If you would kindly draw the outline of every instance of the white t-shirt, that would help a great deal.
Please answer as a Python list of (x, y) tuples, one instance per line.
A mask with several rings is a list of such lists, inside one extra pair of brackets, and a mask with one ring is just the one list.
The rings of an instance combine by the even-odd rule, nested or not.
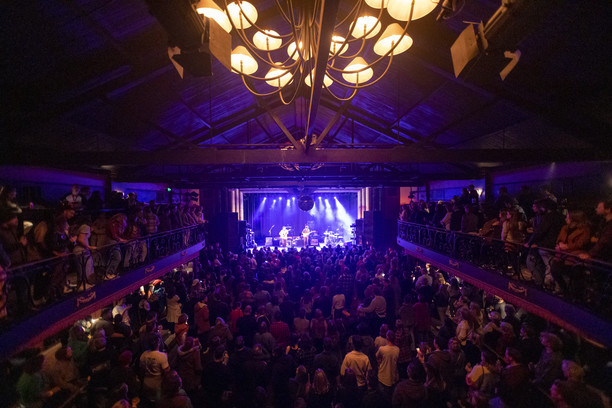
[(343, 309), (345, 306), (345, 295), (343, 294), (337, 294), (333, 296), (332, 303), (333, 309), (336, 310)]

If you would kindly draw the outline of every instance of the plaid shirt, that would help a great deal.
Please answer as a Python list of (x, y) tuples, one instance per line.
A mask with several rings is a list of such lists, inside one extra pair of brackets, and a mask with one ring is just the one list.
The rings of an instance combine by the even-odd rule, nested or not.
[(412, 354), (411, 350), (412, 340), (409, 331), (403, 328), (396, 330), (395, 335), (394, 344), (399, 347), (400, 353), (399, 351), (398, 363), (404, 363), (409, 362), (412, 358)]
[(347, 271), (345, 273), (341, 274), (338, 279), (338, 284), (347, 298), (347, 307), (350, 307), (350, 303), (352, 300), (352, 296), (354, 288), (355, 281), (354, 276)]

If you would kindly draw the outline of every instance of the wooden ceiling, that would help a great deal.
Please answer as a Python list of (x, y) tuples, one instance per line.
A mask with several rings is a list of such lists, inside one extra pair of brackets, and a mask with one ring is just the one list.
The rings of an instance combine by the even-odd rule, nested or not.
[[(435, 22), (436, 12), (411, 24), (409, 31), (415, 42), (411, 49), (395, 58), (385, 79), (361, 91), (346, 107), (323, 91), (312, 133), (318, 136), (330, 127), (317, 149), (298, 155), (279, 123), (297, 140), (304, 139), (309, 95), (300, 95), (292, 105), (284, 106), (277, 97), (257, 98), (246, 90), (239, 76), (230, 72), (214, 59), (211, 77), (179, 77), (167, 56), (167, 34), (150, 14), (144, 0), (47, 0), (43, 2), (6, 2), (2, 6), (2, 84), (3, 162), (112, 170), (120, 180), (166, 181), (184, 184), (216, 183), (266, 185), (273, 183), (418, 184), (427, 179), (481, 177), (483, 168), (549, 160), (609, 160), (612, 152), (608, 140), (612, 127), (611, 22), (612, 7), (608, 1), (535, 1), (534, 11), (510, 21), (501, 36), (522, 52), (521, 61), (503, 82), (499, 77), (499, 49), (483, 55), (458, 79), (454, 78), (449, 48), (469, 21), (486, 21), (501, 5), (499, 0), (457, 0), (457, 10), (449, 20)], [(253, 1), (261, 11), (262, 23), (278, 20), (271, 1)], [(281, 168), (279, 162), (325, 163), (315, 171), (306, 165), (293, 172)]]

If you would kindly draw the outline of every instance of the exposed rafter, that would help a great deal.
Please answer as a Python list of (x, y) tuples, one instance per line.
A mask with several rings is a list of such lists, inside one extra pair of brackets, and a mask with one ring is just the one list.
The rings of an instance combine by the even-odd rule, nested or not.
[(230, 164), (319, 163), (465, 163), (469, 162), (502, 163), (518, 162), (591, 161), (612, 160), (612, 152), (599, 149), (434, 149), (422, 149), (411, 147), (396, 146), (392, 148), (380, 149), (355, 149), (345, 148), (312, 150), (306, 154), (303, 150), (291, 149), (287, 150), (281, 149), (222, 149), (206, 148), (191, 150), (178, 150), (147, 152), (122, 151), (112, 152), (78, 152), (17, 151), (2, 158), (2, 162), (9, 164), (54, 165), (70, 162), (75, 165), (117, 165), (128, 166), (145, 164), (172, 165)]

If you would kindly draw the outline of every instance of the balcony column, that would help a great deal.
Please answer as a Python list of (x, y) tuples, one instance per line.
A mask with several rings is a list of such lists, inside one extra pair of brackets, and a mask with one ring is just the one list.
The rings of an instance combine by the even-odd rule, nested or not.
[(244, 221), (244, 194), (242, 191), (238, 190), (238, 195), (239, 215), (239, 219), (240, 221)]
[(491, 172), (485, 169), (484, 172), (484, 180), (485, 202), (488, 204), (493, 204), (494, 202), (494, 193), (493, 178)]

